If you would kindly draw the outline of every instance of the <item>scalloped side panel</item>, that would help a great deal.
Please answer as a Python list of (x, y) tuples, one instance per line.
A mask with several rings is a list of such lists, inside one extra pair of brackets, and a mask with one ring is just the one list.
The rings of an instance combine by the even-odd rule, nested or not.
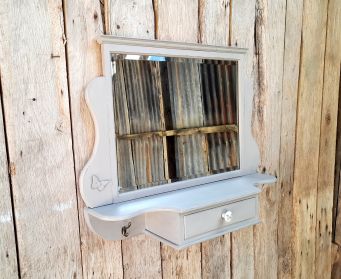
[(95, 128), (95, 141), (91, 157), (82, 171), (80, 177), (80, 189), (81, 195), (86, 205), (90, 208), (112, 203), (113, 201), (114, 190), (117, 184), (117, 170), (115, 161), (116, 155), (116, 151), (114, 145), (114, 118), (112, 104), (113, 104), (112, 95), (109, 91), (111, 87), (110, 80), (104, 77), (98, 77), (91, 81), (87, 87), (85, 93), (86, 102), (90, 110)]

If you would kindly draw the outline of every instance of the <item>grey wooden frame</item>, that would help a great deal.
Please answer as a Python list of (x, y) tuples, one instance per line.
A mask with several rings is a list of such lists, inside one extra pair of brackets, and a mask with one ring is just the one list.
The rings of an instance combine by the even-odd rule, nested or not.
[[(88, 207), (95, 207), (134, 199), (212, 182), (256, 173), (259, 159), (259, 153), (257, 145), (252, 135), (251, 126), (253, 91), (251, 80), (247, 73), (245, 61), (247, 49), (209, 46), (194, 44), (121, 38), (110, 36), (102, 36), (97, 40), (101, 44), (102, 52), (103, 76), (95, 79), (88, 85), (85, 97), (93, 118), (96, 132), (96, 138), (91, 157), (81, 173), (80, 180), (80, 191), (83, 199)], [(237, 86), (238, 96), (239, 144), (240, 166), (239, 170), (186, 180), (120, 194), (118, 189), (115, 129), (113, 107), (111, 53), (150, 55), (227, 60), (238, 61), (238, 82)]]

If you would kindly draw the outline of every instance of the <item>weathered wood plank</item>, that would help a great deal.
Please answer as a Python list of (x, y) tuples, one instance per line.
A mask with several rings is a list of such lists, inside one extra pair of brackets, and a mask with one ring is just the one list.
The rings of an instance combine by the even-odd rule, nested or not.
[(335, 212), (333, 218), (335, 218), (335, 220), (333, 220), (335, 225), (334, 232), (334, 237), (333, 241), (339, 245), (341, 246), (341, 228), (340, 230), (341, 222), (341, 187), (340, 183), (341, 179), (341, 173), (339, 169), (336, 173), (335, 171), (335, 176), (338, 176), (338, 180), (339, 184), (334, 186), (336, 189), (334, 191), (335, 199), (334, 197), (335, 204), (334, 202)]
[(201, 278), (201, 256), (200, 245), (194, 245), (189, 248), (177, 251), (172, 248), (168, 246), (162, 245), (161, 253), (162, 259), (162, 278), (190, 279), (194, 279)]
[[(84, 98), (84, 90), (88, 83), (102, 72), (100, 47), (95, 40), (97, 35), (101, 35), (102, 25), (100, 5), (99, 1), (86, 0), (88, 1), (65, 1), (65, 16), (67, 36), (68, 71), (70, 94), (70, 98), (72, 117), (74, 153), (77, 184), (80, 172), (90, 156), (94, 140), (95, 133), (92, 120)], [(105, 241), (95, 235), (88, 229), (83, 216), (84, 203), (80, 195), (78, 195), (81, 244), (83, 272), (84, 278), (123, 278), (123, 273), (121, 251), (121, 242)]]
[(332, 266), (331, 279), (339, 279), (341, 275), (341, 246), (339, 246), (336, 244), (332, 243)]
[[(255, 69), (253, 70), (255, 48), (254, 39), (255, 17), (255, 0), (250, 1), (248, 0), (243, 0), (239, 1), (234, 1), (233, 0), (231, 10), (230, 41), (232, 46), (249, 48), (247, 55), (247, 73), (251, 78), (253, 83), (256, 83)], [(254, 277), (254, 254), (253, 227), (232, 233), (231, 244), (232, 250), (231, 248), (232, 260), (231, 264), (232, 272), (232, 278), (246, 278), (250, 279)]]
[[(141, 38), (154, 39), (154, 17), (152, 0), (134, 1), (127, 1), (123, 0), (113, 1), (114, 0), (107, 2), (109, 3), (110, 25), (110, 33), (114, 35)], [(148, 274), (148, 278), (161, 278), (161, 266), (160, 243), (144, 235), (124, 241), (122, 244), (124, 272), (124, 278), (140, 278)], [(138, 143), (134, 147), (139, 148)]]
[(231, 247), (230, 245), (231, 241), (231, 235), (230, 233), (223, 236), (219, 237), (213, 239), (202, 243), (202, 278), (208, 278), (206, 279), (215, 278), (217, 279), (222, 278), (230, 278), (231, 270), (231, 255), (230, 251)]
[[(189, 0), (181, 1), (166, 1), (160, 0), (158, 1), (154, 1), (154, 6), (156, 22), (156, 38), (162, 40), (167, 40), (191, 42), (197, 42), (198, 37), (198, 2)], [(162, 255), (162, 264), (163, 278), (201, 278), (201, 258), (200, 245), (194, 245), (187, 249), (179, 251), (176, 251), (169, 247), (162, 245), (161, 251)]]
[[(12, 209), (10, 187), (9, 174), (5, 141), (5, 134), (3, 121), (3, 117), (1, 97), (1, 86), (0, 89), (0, 240), (0, 274), (6, 275), (6, 278), (18, 278), (17, 256), (15, 239), (14, 222), (13, 218)], [(0, 7), (1, 10), (1, 4)]]
[(71, 134), (64, 40), (62, 1), (33, 1), (25, 2), (1, 1), (0, 10), (0, 20), (1, 24), (0, 59), (5, 123), (8, 139), (8, 146), (15, 213), (21, 278), (43, 277), (48, 278), (82, 277), (77, 208)]
[(211, 0), (199, 0), (199, 42), (204, 44), (213, 45), (228, 46), (229, 42), (230, 22), (230, 0), (217, 1)]
[[(341, 177), (341, 103), (339, 99), (338, 108), (337, 128), (336, 141), (335, 167), (334, 176), (334, 184), (333, 213), (333, 241), (341, 247), (341, 201), (341, 189), (340, 185)], [(339, 97), (340, 99), (341, 91), (341, 84), (340, 82), (339, 93)], [(340, 81), (341, 79), (341, 69), (340, 71)]]
[(300, 74), (298, 93), (296, 138), (295, 161), (293, 196), (293, 204), (294, 224), (293, 229), (294, 235), (293, 240), (294, 246), (295, 262), (293, 266), (293, 278), (315, 278), (316, 273), (319, 268), (316, 264), (315, 260), (316, 234), (317, 230), (316, 225), (317, 186), (318, 176), (321, 112), (322, 102), (323, 74), (327, 13), (327, 1), (313, 1), (309, 0), (304, 2), (303, 13), (302, 40), (301, 51)]
[(245, 228), (239, 231), (235, 232), (231, 234), (231, 268), (232, 278), (245, 279), (249, 279), (254, 278), (254, 272), (255, 265), (254, 267), (255, 262), (254, 258), (259, 255), (254, 255), (253, 238), (253, 227), (249, 228)]
[(158, 278), (162, 278), (161, 260), (160, 253), (160, 242), (150, 238), (142, 235), (130, 239), (122, 241), (123, 266), (124, 274), (124, 278), (134, 278), (138, 279), (151, 278), (151, 279)]
[(156, 20), (156, 39), (168, 41), (191, 42), (198, 42), (198, 2), (191, 0), (185, 0), (181, 1), (177, 0), (173, 1), (161, 0), (154, 0), (154, 9)]
[(338, 108), (341, 56), (341, 5), (340, 1), (330, 0), (328, 3), (328, 9), (326, 43), (324, 63), (323, 91), (320, 136), (320, 141), (318, 171), (317, 197), (316, 218), (317, 226), (315, 231), (316, 243), (315, 252), (316, 278), (327, 278), (327, 274), (331, 274), (332, 261), (331, 257), (332, 225), (333, 196), (334, 182), (335, 149), (336, 147), (336, 133)]
[[(226, 1), (199, 1), (199, 41), (204, 44), (217, 45), (221, 45), (225, 46), (228, 45), (229, 35), (229, 20), (230, 12), (229, 1), (225, 0)], [(231, 271), (230, 266), (231, 259), (230, 250), (230, 241), (231, 235), (229, 234), (225, 234), (227, 235), (208, 241), (202, 243), (202, 278), (230, 278)], [(215, 150), (208, 150), (210, 157), (212, 157), (216, 154)], [(225, 158), (224, 163), (229, 158)], [(226, 164), (222, 167), (226, 169)], [(222, 156), (227, 155), (225, 152)]]
[(280, 195), (278, 215), (278, 278), (292, 279), (292, 267), (294, 260), (292, 240), (293, 234), (292, 230), (293, 226), (293, 196), (294, 158), (295, 145), (296, 123), (297, 98), (300, 58), (301, 36), (303, 5), (303, 0), (288, 0), (286, 6), (285, 41), (284, 49), (283, 90), (281, 104), (281, 109), (282, 113), (281, 120), (281, 139), (279, 169), (278, 185), (281, 194)]
[[(334, 179), (334, 184), (333, 215), (333, 242), (341, 246), (341, 228), (340, 230), (341, 222), (341, 210), (340, 212), (341, 206), (340, 202), (341, 200), (341, 189), (340, 185), (341, 177), (341, 103), (339, 100), (338, 109), (337, 127), (336, 144), (335, 164)], [(340, 83), (339, 97), (341, 93), (341, 85)], [(341, 72), (340, 74), (340, 81), (341, 79)]]
[[(272, 1), (256, 0), (256, 26), (255, 31), (257, 82), (256, 94), (254, 100), (255, 105), (254, 109), (253, 130), (260, 150), (262, 171), (276, 175), (279, 173), (279, 164), (280, 144), (282, 85), (284, 44), (285, 22), (285, 9), (286, 1)], [(260, 215), (262, 223), (254, 227), (254, 243), (255, 263), (255, 278), (276, 278), (277, 274), (278, 260), (278, 234), (277, 230), (278, 218), (278, 204), (280, 197), (280, 193), (278, 185), (265, 186), (260, 196)]]
[(117, 36), (144, 39), (154, 39), (154, 20), (153, 5), (152, 0), (142, 0), (138, 1), (134, 0), (108, 0), (109, 19), (110, 33)]

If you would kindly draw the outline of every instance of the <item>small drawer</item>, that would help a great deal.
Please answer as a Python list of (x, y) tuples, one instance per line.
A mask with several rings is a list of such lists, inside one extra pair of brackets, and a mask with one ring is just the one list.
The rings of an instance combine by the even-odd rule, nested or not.
[(184, 216), (185, 238), (186, 239), (200, 235), (208, 232), (226, 227), (230, 225), (253, 218), (258, 217), (257, 210), (257, 201), (255, 197), (248, 199), (205, 210)]

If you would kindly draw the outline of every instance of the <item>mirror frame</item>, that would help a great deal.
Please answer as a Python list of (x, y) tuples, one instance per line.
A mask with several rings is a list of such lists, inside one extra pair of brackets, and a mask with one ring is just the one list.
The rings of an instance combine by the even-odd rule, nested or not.
[[(124, 38), (105, 35), (98, 38), (98, 43), (101, 43), (103, 76), (95, 79), (86, 87), (85, 98), (93, 119), (95, 128), (95, 141), (92, 154), (80, 176), (80, 191), (83, 199), (88, 207), (96, 207), (108, 204), (126, 201), (143, 197), (176, 190), (255, 173), (258, 167), (259, 157), (258, 147), (252, 135), (251, 127), (253, 96), (252, 80), (246, 67), (246, 61), (247, 49), (172, 42)], [(123, 193), (119, 193), (117, 170), (115, 127), (113, 100), (111, 57), (113, 53), (180, 57), (185, 58), (191, 58), (225, 60), (237, 61), (238, 65), (237, 83), (239, 146), (240, 165), (238, 170), (205, 176)]]

